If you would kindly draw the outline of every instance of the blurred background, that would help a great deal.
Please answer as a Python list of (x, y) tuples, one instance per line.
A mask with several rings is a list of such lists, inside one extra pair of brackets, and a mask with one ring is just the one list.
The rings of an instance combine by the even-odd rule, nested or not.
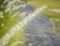
[[(10, 0), (7, 2), (5, 1), (7, 0), (0, 0), (0, 39), (2, 39), (6, 33), (8, 33), (14, 26), (15, 28), (15, 24), (16, 25), (20, 22), (21, 22), (23, 18), (20, 17), (22, 16), (18, 16), (21, 14), (19, 13), (21, 12), (13, 10), (13, 5), (7, 4), (10, 2), (11, 4)], [(58, 35), (60, 35), (60, 0), (12, 0), (14, 1), (21, 2), (32, 5), (33, 6), (37, 8), (39, 8), (43, 6), (47, 6), (46, 7), (43, 11), (42, 14), (52, 20), (52, 21), (56, 27), (57, 29)], [(11, 38), (10, 39), (8, 43), (9, 44), (4, 45), (6, 46), (9, 46), (15, 42), (19, 41), (23, 41), (24, 33), (24, 27), (22, 27), (19, 31), (15, 33), (15, 35)], [(17, 46), (22, 46), (22, 44), (16, 44), (18, 45), (14, 45)], [(18, 4), (17, 4), (18, 6), (20, 5)], [(12, 1), (12, 3), (13, 3), (13, 2)], [(14, 5), (15, 5), (15, 4), (14, 3)]]

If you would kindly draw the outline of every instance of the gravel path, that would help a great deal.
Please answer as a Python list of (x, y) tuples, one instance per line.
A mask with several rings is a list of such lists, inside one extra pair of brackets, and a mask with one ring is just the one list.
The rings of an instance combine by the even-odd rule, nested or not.
[[(29, 14), (30, 15), (26, 17), (21, 21), (23, 22), (20, 22), (7, 33), (6, 33), (0, 41), (0, 46), (4, 46), (9, 42), (10, 38), (14, 36), (14, 34), (18, 31), (26, 24), (27, 24), (27, 22), (31, 21), (33, 17), (34, 18), (35, 17), (37, 13), (42, 12), (42, 11), (45, 7), (44, 5), (43, 7), (36, 9), (33, 13)], [(40, 10), (41, 10), (41, 11), (40, 12)]]

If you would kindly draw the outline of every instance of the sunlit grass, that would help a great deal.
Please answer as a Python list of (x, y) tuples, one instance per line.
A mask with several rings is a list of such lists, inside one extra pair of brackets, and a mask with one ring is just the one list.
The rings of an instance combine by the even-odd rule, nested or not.
[[(3, 37), (4, 34), (8, 32), (9, 32), (9, 31), (14, 25), (18, 23), (19, 19), (18, 16), (12, 17), (14, 18), (10, 17), (13, 16), (7, 13), (4, 13), (3, 17), (4, 16), (3, 20), (1, 17), (0, 19), (1, 21), (0, 22), (0, 38)], [(1, 26), (3, 23), (4, 25), (5, 26)]]
[[(15, 33), (15, 35), (10, 39), (8, 44), (5, 46), (8, 46), (18, 41), (22, 41), (23, 43), (24, 33), (24, 28), (21, 28), (21, 30)], [(21, 45), (23, 44), (19, 44), (17, 45)]]
[(53, 12), (48, 9), (48, 10), (43, 11), (44, 16), (48, 16), (46, 17), (51, 18), (60, 19), (60, 13)]
[(32, 0), (34, 1), (29, 1), (29, 3), (37, 7), (44, 6), (42, 5), (47, 5), (47, 7), (52, 8), (60, 8), (60, 4), (59, 6), (60, 2), (60, 0)]

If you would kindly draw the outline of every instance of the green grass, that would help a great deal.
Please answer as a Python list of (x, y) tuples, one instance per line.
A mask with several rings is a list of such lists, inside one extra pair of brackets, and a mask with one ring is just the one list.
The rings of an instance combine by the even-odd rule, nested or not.
[(45, 5), (46, 5), (50, 8), (59, 8), (60, 10), (60, 6), (59, 3), (60, 5), (60, 0), (32, 0), (34, 1), (29, 1), (29, 3), (37, 7), (39, 7)]
[(60, 19), (60, 13), (53, 12), (48, 9), (43, 11), (43, 15), (48, 17), (49, 18)]
[[(4, 18), (0, 18), (0, 38), (2, 38), (5, 33), (9, 32), (10, 29), (19, 22), (19, 20), (18, 16), (12, 17), (11, 16), (9, 13), (4, 13), (3, 17), (4, 15)], [(1, 24), (5, 24), (4, 25), (2, 28)]]
[[(8, 46), (16, 42), (21, 41), (23, 42), (24, 34), (24, 28), (20, 28), (22, 29), (15, 33), (15, 34), (9, 41), (9, 43), (5, 46)], [(17, 46), (21, 45), (22, 46), (22, 44), (18, 44), (15, 46), (19, 45)]]

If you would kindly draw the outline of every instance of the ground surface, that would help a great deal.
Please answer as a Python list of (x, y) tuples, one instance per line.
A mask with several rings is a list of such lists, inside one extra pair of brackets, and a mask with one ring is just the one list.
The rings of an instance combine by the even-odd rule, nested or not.
[[(57, 28), (58, 34), (60, 32), (60, 13), (56, 13), (56, 12), (51, 11), (52, 9), (60, 9), (60, 0), (36, 0), (36, 1), (34, 0), (34, 1), (29, 1), (28, 3), (30, 3), (32, 5), (38, 8), (39, 7), (46, 5), (48, 7), (43, 11), (43, 15), (46, 16), (52, 20)], [(2, 18), (0, 18), (0, 24), (1, 26), (0, 26), (0, 40), (3, 37), (4, 34), (10, 30), (12, 27), (18, 23), (19, 20), (18, 20), (18, 17), (15, 17), (13, 19), (7, 15), (6, 17), (2, 19)], [(23, 40), (23, 37), (22, 37), (24, 32), (23, 32), (23, 29), (20, 30), (19, 32), (16, 32), (16, 34), (14, 35), (14, 37), (11, 38), (8, 44), (6, 46), (8, 46), (13, 43), (17, 41), (22, 41)], [(20, 45), (22, 46), (21, 44), (19, 44), (15, 46), (20, 46)], [(11, 19), (14, 21), (11, 21)], [(20, 36), (20, 34), (22, 35)], [(21, 32), (21, 33), (18, 33)], [(10, 18), (10, 19), (9, 18)], [(18, 21), (17, 21), (18, 20)], [(2, 24), (2, 25), (1, 25)], [(13, 26), (12, 26), (13, 25)]]
[[(35, 6), (38, 7), (42, 7), (40, 6), (46, 5), (47, 7), (43, 12), (44, 14), (43, 15), (48, 17), (51, 18), (57, 28), (57, 29), (59, 33), (60, 28), (59, 30), (60, 26), (60, 12), (53, 12), (52, 9), (58, 9), (56, 10), (60, 9), (60, 5), (58, 4), (60, 4), (60, 0), (37, 0), (36, 1), (32, 1), (28, 2)], [(57, 21), (56, 22), (56, 20), (57, 20)]]

